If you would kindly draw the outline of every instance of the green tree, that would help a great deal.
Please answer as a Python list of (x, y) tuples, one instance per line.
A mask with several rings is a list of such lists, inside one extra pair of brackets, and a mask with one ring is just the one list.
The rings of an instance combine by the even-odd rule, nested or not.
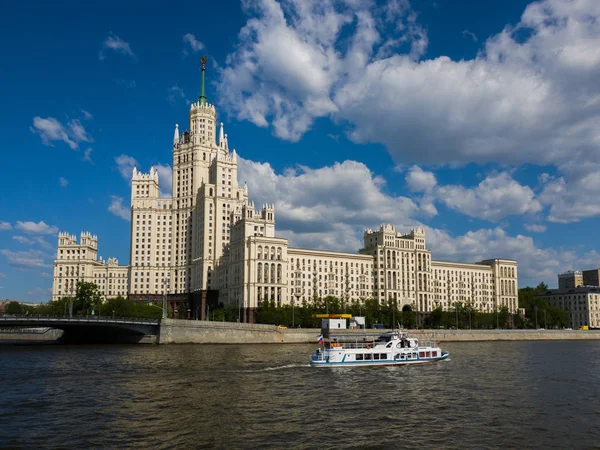
[(21, 314), (23, 311), (22, 305), (18, 302), (14, 301), (10, 301), (6, 307), (5, 312), (9, 314)]

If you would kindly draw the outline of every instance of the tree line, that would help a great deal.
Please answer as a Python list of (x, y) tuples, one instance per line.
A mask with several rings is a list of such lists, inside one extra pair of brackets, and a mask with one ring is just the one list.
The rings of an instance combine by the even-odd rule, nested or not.
[[(255, 322), (260, 323), (309, 328), (320, 328), (320, 319), (313, 318), (315, 314), (324, 313), (338, 314), (345, 313), (355, 316), (365, 316), (366, 327), (407, 328), (418, 328), (456, 328), (460, 329), (515, 328), (545, 328), (550, 329), (570, 327), (571, 322), (567, 314), (558, 308), (550, 307), (544, 299), (538, 296), (548, 290), (548, 286), (543, 282), (535, 287), (526, 287), (519, 289), (519, 308), (525, 309), (525, 314), (510, 314), (505, 306), (491, 313), (479, 311), (471, 305), (463, 302), (454, 302), (446, 312), (440, 306), (427, 313), (415, 311), (408, 305), (401, 307), (398, 303), (388, 300), (382, 304), (375, 299), (369, 298), (363, 302), (355, 301), (348, 302), (332, 296), (305, 301), (298, 305), (285, 305), (279, 306), (273, 301), (268, 300), (260, 302), (255, 315)], [(104, 300), (96, 284), (87, 282), (78, 282), (74, 297), (66, 297), (37, 306), (33, 306), (11, 301), (4, 312), (18, 314), (69, 315), (77, 316), (94, 315), (156, 319), (161, 318), (163, 314), (162, 307), (149, 303), (129, 300), (121, 296), (115, 298)], [(238, 308), (226, 308), (221, 304), (219, 308), (209, 311), (208, 320), (237, 322), (240, 312)], [(167, 312), (168, 317), (174, 317), (170, 307)]]

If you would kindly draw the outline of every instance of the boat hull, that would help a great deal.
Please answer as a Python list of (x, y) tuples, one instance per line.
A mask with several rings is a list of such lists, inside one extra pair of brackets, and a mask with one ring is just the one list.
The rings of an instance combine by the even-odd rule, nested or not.
[(388, 366), (405, 365), (426, 364), (448, 359), (450, 355), (448, 352), (443, 352), (441, 356), (433, 358), (427, 358), (411, 360), (382, 360), (376, 361), (372, 360), (364, 361), (339, 361), (317, 360), (311, 360), (310, 365), (314, 367), (347, 367), (370, 366)]

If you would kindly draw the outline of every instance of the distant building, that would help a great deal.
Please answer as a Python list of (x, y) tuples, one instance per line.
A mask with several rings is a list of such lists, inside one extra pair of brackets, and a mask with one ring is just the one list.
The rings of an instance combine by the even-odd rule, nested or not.
[(569, 289), (573, 289), (584, 285), (583, 275), (581, 271), (568, 271), (558, 275), (558, 289), (563, 290)]
[(581, 273), (583, 273), (583, 285), (586, 286), (600, 286), (600, 269), (595, 269), (591, 270), (585, 270)]
[(559, 308), (567, 314), (571, 320), (573, 328), (578, 328), (586, 325), (592, 328), (600, 328), (600, 287), (581, 287), (563, 290), (559, 289), (550, 290), (545, 293), (540, 295), (551, 307)]

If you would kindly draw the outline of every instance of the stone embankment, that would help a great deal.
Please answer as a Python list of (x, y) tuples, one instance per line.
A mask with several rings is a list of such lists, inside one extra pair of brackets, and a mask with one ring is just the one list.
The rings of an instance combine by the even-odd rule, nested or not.
[(0, 328), (0, 344), (32, 344), (55, 343), (63, 336), (64, 332), (58, 329), (46, 328)]
[[(316, 343), (317, 337), (321, 334), (321, 329), (280, 329), (273, 325), (221, 322), (163, 319), (161, 323), (159, 335), (157, 340), (158, 344), (182, 343), (217, 344), (255, 344), (276, 343), (280, 344), (299, 343)], [(600, 331), (546, 330), (410, 330), (409, 335), (424, 339), (430, 339), (442, 342), (471, 341), (549, 340), (581, 340), (600, 339)], [(334, 334), (346, 336), (351, 339), (360, 337), (365, 334), (374, 334), (391, 330), (338, 330)]]

